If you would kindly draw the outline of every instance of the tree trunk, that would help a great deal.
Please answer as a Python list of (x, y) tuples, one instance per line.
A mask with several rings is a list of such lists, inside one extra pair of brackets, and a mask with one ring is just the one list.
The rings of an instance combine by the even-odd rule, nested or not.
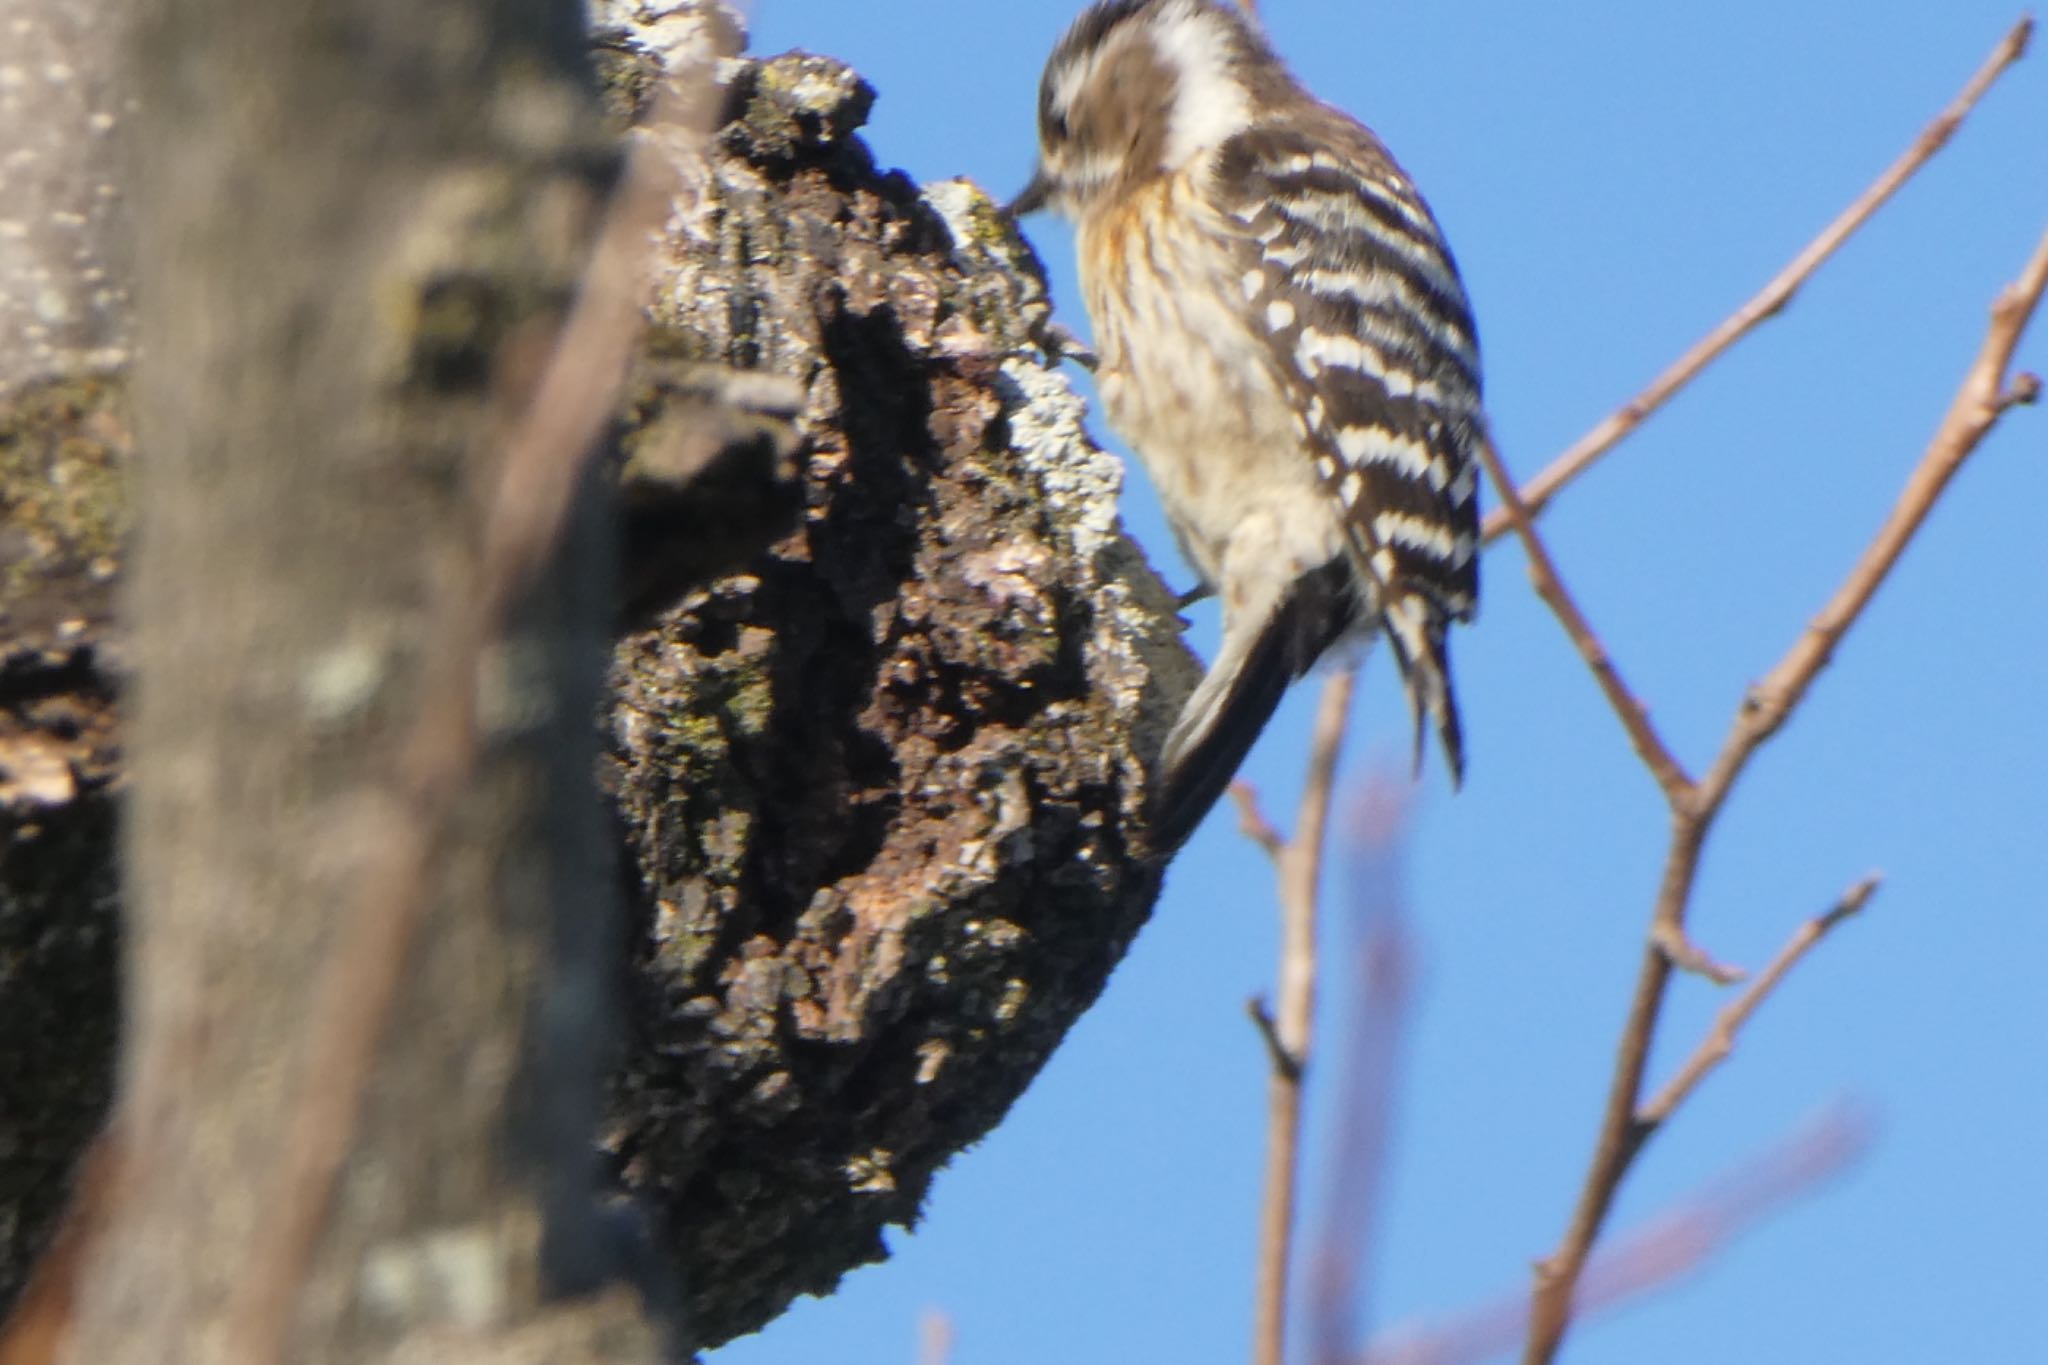
[[(73, 1361), (227, 1361), (380, 1359), (420, 1333), (513, 1331), (537, 1314), (543, 1218), (568, 1218), (557, 1172), (582, 1168), (597, 1092), (562, 1084), (558, 1048), (593, 1056), (600, 1011), (570, 995), (579, 948), (560, 920), (603, 942), (613, 931), (591, 766), (606, 582), (605, 520), (587, 503), (542, 584), (520, 598), (476, 673), (479, 755), (439, 831), (411, 828), (428, 815), (401, 783), (446, 640), (429, 630), (444, 595), (482, 597), (480, 512), (497, 477), (503, 413), (517, 410), (517, 350), (545, 340), (575, 279), (611, 156), (572, 0), (479, 1), (421, 8), (406, 0), (148, 0), (134, 16), (137, 335), (138, 522), (129, 592), (137, 670), (127, 737), (132, 776), (123, 858), (128, 970), (121, 1077), (110, 1137), (120, 1160), (102, 1231), (84, 1258)], [(329, 970), (360, 926), (367, 878), (389, 848), (423, 840), (416, 896), (420, 912), (360, 1113), (337, 1134), (347, 1160), (327, 1201), (318, 1174), (291, 1176), (300, 1109), (338, 1077), (317, 1073)], [(311, 1200), (305, 1262), (280, 1209)]]
[[(618, 629), (599, 733), (614, 816), (609, 875), (627, 902), (626, 1042), (601, 1147), (684, 1277), (689, 1341), (709, 1345), (752, 1328), (882, 1251), (881, 1228), (912, 1221), (935, 1169), (997, 1122), (1100, 986), (1150, 908), (1160, 874), (1137, 840), (1149, 761), (1193, 675), (1170, 600), (1115, 521), (1119, 467), (1091, 445), (1063, 377), (1038, 264), (985, 197), (962, 181), (919, 189), (875, 167), (855, 133), (872, 93), (837, 62), (796, 56), (724, 65), (726, 116), (702, 180), (667, 227), (650, 335), (622, 412), (617, 473), (626, 495), (624, 585), (606, 610), (556, 621)], [(377, 166), (341, 169), (369, 143), (333, 112), (359, 98), (285, 65), (298, 92), (260, 141), (225, 108), (180, 110), (207, 179), (165, 161), (160, 174), (238, 204), (234, 313), (159, 297), (145, 340), (209, 383), (155, 399), (180, 404), (178, 423), (146, 422), (139, 463), (199, 569), (239, 566), (219, 588), (176, 588), (172, 566), (143, 569), (138, 587), (137, 958), (176, 952), (183, 986), (138, 992), (131, 1024), (166, 1038), (154, 1064), (262, 1077), (269, 1090), (206, 1113), (195, 1089), (155, 1093), (151, 1122), (194, 1124), (186, 1159), (227, 1163), (256, 1148), (298, 1077), (279, 1040), (334, 928), (311, 910), (344, 903), (366, 758), (407, 699), (428, 575), (461, 574), (470, 409), (444, 387), (492, 349), (536, 298), (505, 281), (544, 279), (567, 258), (521, 223), (518, 175), (457, 138), (450, 154), (474, 158), (462, 188), (383, 149)], [(427, 1254), (520, 1176), (464, 1147), (506, 1094), (503, 1019), (465, 1031), (535, 966), (537, 922), (501, 890), (486, 921), (430, 920), (362, 1140), (391, 1155), (351, 1165), (315, 1283), (345, 1288), (347, 1256)], [(718, 43), (723, 14), (687, 3), (598, 5), (600, 65), (616, 105), (637, 111), (665, 61)], [(491, 849), (536, 847), (515, 834), (516, 756), (465, 821), (434, 905), (468, 904), (491, 880)], [(235, 1247), (252, 1186), (205, 1210), (192, 1189), (159, 1191), (164, 1221)], [(740, 453), (679, 494), (640, 472), (708, 427)], [(365, 1344), (379, 1323), (359, 1284), (309, 1299), (301, 1324)], [(340, 718), (259, 742), (250, 725), (306, 703), (308, 679), (331, 682)], [(269, 1000), (269, 1021), (192, 1041), (227, 989)], [(73, 1027), (107, 1029), (102, 959), (67, 996)], [(295, 178), (350, 186), (346, 204), (273, 218)], [(51, 828), (120, 786), (112, 763), (35, 817)], [(797, 381), (798, 411), (749, 413), (748, 371)], [(801, 483), (787, 499), (754, 477), (763, 449), (793, 448)], [(234, 1258), (215, 1256), (170, 1314), (213, 1302)], [(231, 379), (283, 363), (295, 377), (258, 406)], [(205, 670), (178, 710), (147, 685), (158, 670)], [(482, 124), (492, 84), (481, 67), (447, 82)], [(227, 938), (158, 919), (159, 896), (204, 923), (239, 915)], [(151, 1237), (125, 1283), (165, 1272), (171, 1242)], [(272, 463), (231, 474), (215, 462), (229, 438)], [(70, 897), (46, 911), (65, 929), (91, 922), (87, 902)], [(29, 904), (13, 876), (0, 889), (0, 926)], [(391, 283), (420, 303), (394, 339)], [(93, 625), (89, 661), (114, 656), (119, 632)], [(257, 281), (290, 282), (289, 300), (255, 309)], [(477, 978), (468, 963), (488, 952), (514, 984)], [(172, 731), (164, 760), (142, 746), (152, 722)], [(149, 98), (201, 103), (202, 80)], [(150, 796), (151, 762), (182, 786)], [(110, 694), (126, 675), (85, 667)], [(77, 1067), (77, 1045), (36, 1063)], [(411, 1039), (446, 1041), (395, 1060)], [(18, 1007), (0, 978), (0, 1017)]]

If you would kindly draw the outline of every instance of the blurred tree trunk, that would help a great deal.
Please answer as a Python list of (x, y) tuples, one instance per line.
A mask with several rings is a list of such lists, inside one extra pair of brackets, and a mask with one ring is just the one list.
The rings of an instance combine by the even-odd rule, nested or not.
[(329, 1078), (307, 1074), (326, 970), (349, 933), (375, 853), (414, 815), (394, 788), (438, 650), (429, 608), (450, 590), (478, 596), (480, 508), (494, 480), (503, 414), (517, 410), (517, 348), (544, 344), (582, 259), (610, 162), (573, 0), (475, 0), (422, 10), (408, 0), (146, 0), (132, 16), (137, 312), (137, 523), (130, 591), (137, 683), (126, 716), (132, 782), (123, 858), (129, 982), (113, 1139), (120, 1159), (100, 1232), (81, 1265), (74, 1361), (242, 1360), (249, 1293), (276, 1272), (292, 1359), (378, 1360), (424, 1332), (490, 1335), (526, 1326), (539, 1308), (541, 1218), (558, 1216), (551, 1184), (596, 1120), (595, 1091), (554, 1084), (553, 1048), (595, 1055), (597, 1011), (547, 1003), (565, 954), (552, 917), (581, 917), (600, 942), (610, 933), (594, 789), (572, 778), (594, 763), (605, 522), (589, 508), (478, 674), (481, 756), (421, 879), (422, 917), (344, 1170), (300, 1281), (264, 1229), (275, 1222), (295, 1112)]
[[(1090, 444), (1063, 378), (1038, 265), (986, 198), (964, 182), (919, 189), (875, 167), (854, 134), (873, 94), (826, 58), (722, 63), (727, 111), (713, 154), (667, 228), (649, 338), (622, 411), (616, 479), (625, 494), (623, 588), (597, 603), (588, 538), (519, 621), (516, 654), (558, 689), (554, 716), (603, 715), (600, 728), (503, 724), (433, 880), (435, 896), (299, 1325), (307, 1358), (346, 1358), (450, 1312), (447, 1257), (489, 1247), (492, 1314), (516, 1322), (539, 1289), (514, 1266), (542, 1167), (575, 1169), (576, 1154), (533, 1152), (519, 1084), (541, 1043), (525, 1013), (557, 902), (627, 901), (626, 1043), (600, 1145), (684, 1275), (690, 1341), (720, 1342), (882, 1253), (881, 1228), (913, 1220), (934, 1170), (998, 1120), (1104, 981), (1157, 894), (1158, 870), (1135, 839), (1148, 761), (1193, 673), (1166, 594), (1116, 524), (1117, 465)], [(86, 387), (76, 369), (0, 392), (0, 501), (64, 512), (0, 585), (0, 679), (0, 808), (0, 930), (41, 953), (31, 974), (0, 965), (0, 1025), (42, 1020), (0, 1120), (0, 1287), (19, 1284), (98, 1098), (109, 1020), (110, 815), (128, 779), (108, 703), (129, 694), (128, 640), (101, 608), (52, 610), (65, 584), (129, 580), (135, 609), (129, 1019), (122, 1124), (137, 1147), (86, 1302), (95, 1360), (216, 1317), (235, 1276), (282, 1106), (296, 1090), (299, 1019), (380, 818), (376, 785), (416, 694), (429, 589), (471, 573), (493, 381), (561, 299), (577, 259), (591, 149), (578, 109), (576, 17), (539, 3), (438, 9), (155, 0), (141, 43), (143, 337), (138, 561), (124, 567), (125, 373)], [(615, 112), (638, 113), (663, 66), (729, 43), (731, 20), (710, 4), (599, 3), (598, 55)], [(577, 853), (573, 779), (597, 739), (615, 821), (602, 861)], [(615, 628), (608, 701), (577, 703), (576, 639)], [(678, 443), (714, 439), (735, 454), (679, 493), (658, 472)], [(752, 371), (796, 382), (794, 411), (756, 393)], [(799, 482), (783, 490), (757, 472), (793, 445)], [(75, 465), (105, 497), (49, 499)], [(576, 1091), (571, 1040), (540, 1092)], [(607, 1059), (585, 1036), (586, 1081)]]

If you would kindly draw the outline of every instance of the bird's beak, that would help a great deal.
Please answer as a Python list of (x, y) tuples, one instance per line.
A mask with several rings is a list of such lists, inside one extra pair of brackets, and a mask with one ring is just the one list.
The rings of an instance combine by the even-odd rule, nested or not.
[(1024, 189), (1007, 206), (1008, 213), (1015, 218), (1036, 212), (1045, 207), (1052, 195), (1053, 184), (1042, 167), (1037, 169)]

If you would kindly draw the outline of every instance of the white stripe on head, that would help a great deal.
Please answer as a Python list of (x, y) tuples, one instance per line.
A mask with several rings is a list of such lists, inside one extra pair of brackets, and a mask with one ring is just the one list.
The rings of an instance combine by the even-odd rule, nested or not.
[(1176, 75), (1175, 97), (1169, 120), (1162, 168), (1176, 172), (1246, 128), (1251, 122), (1250, 98), (1243, 82), (1232, 69), (1237, 43), (1234, 17), (1220, 13), (1204, 0), (1171, 0), (1158, 8), (1151, 20), (1150, 36), (1162, 60)]

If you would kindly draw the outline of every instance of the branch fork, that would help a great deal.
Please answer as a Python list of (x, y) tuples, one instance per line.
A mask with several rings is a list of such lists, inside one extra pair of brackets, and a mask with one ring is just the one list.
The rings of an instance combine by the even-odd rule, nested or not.
[(1716, 962), (1689, 939), (1686, 922), (1707, 834), (1748, 762), (1793, 714), (1895, 565), (1958, 469), (2011, 408), (2039, 401), (2042, 381), (2027, 371), (2006, 379), (2020, 338), (2048, 290), (2048, 233), (2015, 281), (1998, 293), (1980, 351), (1896, 503), (1839, 587), (1774, 667), (1744, 693), (1721, 749), (1702, 779), (1692, 779), (1655, 729), (1647, 706), (1626, 686), (1616, 661), (1578, 608), (1533, 522), (1561, 488), (1603, 456), (1759, 322), (1783, 309), (1811, 273), (1951, 137), (1969, 111), (2028, 45), (2033, 21), (2024, 18), (2006, 36), (1952, 104), (1924, 130), (1913, 146), (1764, 290), (1525, 486), (1517, 488), (1489, 444), (1479, 452), (1503, 504), (1486, 523), (1488, 540), (1512, 531), (1523, 543), (1533, 585), (1568, 635), (1671, 809), (1673, 825), (1662, 881), (1593, 1156), (1569, 1226), (1558, 1248), (1536, 1265), (1523, 1365), (1550, 1365), (1567, 1331), (1593, 1248), (1622, 1182), (1649, 1140), (1734, 1049), (1740, 1032), (1789, 971), (1833, 929), (1862, 910), (1878, 887), (1875, 876), (1857, 882), (1829, 911), (1806, 922), (1742, 993), (1723, 1007), (1705, 1038), (1665, 1087), (1643, 1100), (1650, 1045), (1675, 968), (1730, 986), (1745, 974)]

